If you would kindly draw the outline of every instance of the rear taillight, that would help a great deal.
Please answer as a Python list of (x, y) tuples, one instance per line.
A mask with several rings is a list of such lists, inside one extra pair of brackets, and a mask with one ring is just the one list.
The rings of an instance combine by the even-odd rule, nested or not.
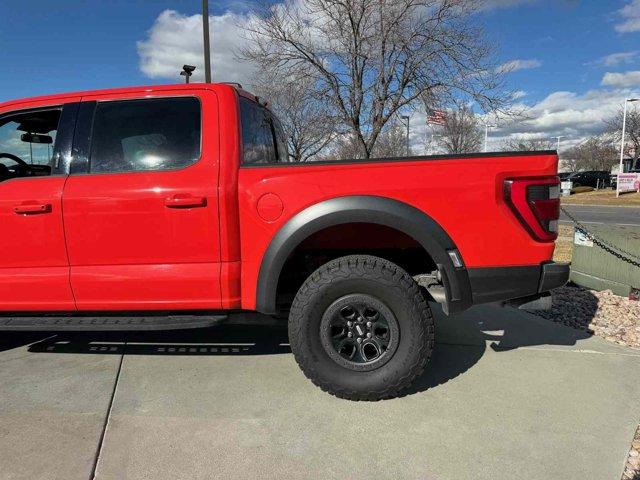
[(558, 177), (543, 177), (539, 178), (522, 178), (505, 180), (504, 189), (505, 200), (517, 217), (533, 237), (539, 241), (554, 241), (557, 237), (560, 202), (559, 198), (560, 190)]

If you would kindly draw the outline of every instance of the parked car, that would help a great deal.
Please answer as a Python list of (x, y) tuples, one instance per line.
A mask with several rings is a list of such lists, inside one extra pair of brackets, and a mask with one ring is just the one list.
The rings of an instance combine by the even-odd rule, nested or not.
[[(208, 326), (247, 311), (288, 316), (291, 349), (304, 373), (320, 388), (346, 399), (372, 400), (394, 396), (421, 375), (434, 349), (434, 322), (428, 301), (437, 300), (449, 316), (477, 304), (509, 301), (516, 304), (531, 300), (568, 281), (569, 266), (552, 262), (559, 212), (557, 154), (549, 152), (476, 154), (290, 164), (283, 132), (276, 117), (250, 93), (228, 84), (193, 84), (120, 89), (39, 97), (0, 104), (0, 155), (5, 165), (0, 186), (0, 246), (5, 254), (0, 257), (0, 330), (113, 330), (166, 329)], [(49, 145), (48, 149), (32, 154), (36, 145)]]
[(581, 172), (575, 172), (568, 176), (566, 180), (573, 182), (573, 187), (586, 186), (597, 188), (607, 188), (610, 184), (610, 172), (606, 171), (585, 171)]
[(570, 176), (575, 173), (573, 172), (561, 172), (557, 174), (561, 182), (567, 180), (569, 176)]

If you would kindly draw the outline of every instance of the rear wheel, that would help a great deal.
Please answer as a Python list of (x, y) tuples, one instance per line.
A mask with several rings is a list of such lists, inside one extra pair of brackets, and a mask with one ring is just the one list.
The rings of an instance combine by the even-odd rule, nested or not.
[(434, 323), (430, 309), (419, 287), (409, 274), (395, 264), (377, 257), (360, 255), (337, 258), (322, 266), (308, 278), (298, 292), (292, 305), (289, 320), (289, 335), (291, 347), (297, 361), (306, 376), (322, 389), (339, 397), (355, 400), (377, 400), (395, 396), (414, 381), (423, 371), (432, 353), (434, 342)]

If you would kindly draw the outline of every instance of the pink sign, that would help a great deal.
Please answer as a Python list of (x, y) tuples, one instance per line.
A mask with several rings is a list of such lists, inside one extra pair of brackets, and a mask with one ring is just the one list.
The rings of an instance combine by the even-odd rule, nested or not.
[(636, 173), (624, 173), (622, 174), (618, 174), (617, 179), (619, 192), (640, 191), (640, 174)]

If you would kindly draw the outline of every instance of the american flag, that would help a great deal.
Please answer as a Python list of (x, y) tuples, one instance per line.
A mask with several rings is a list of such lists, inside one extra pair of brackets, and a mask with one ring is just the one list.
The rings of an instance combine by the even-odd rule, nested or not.
[(443, 110), (432, 110), (427, 117), (427, 124), (444, 125), (447, 118), (447, 112)]

